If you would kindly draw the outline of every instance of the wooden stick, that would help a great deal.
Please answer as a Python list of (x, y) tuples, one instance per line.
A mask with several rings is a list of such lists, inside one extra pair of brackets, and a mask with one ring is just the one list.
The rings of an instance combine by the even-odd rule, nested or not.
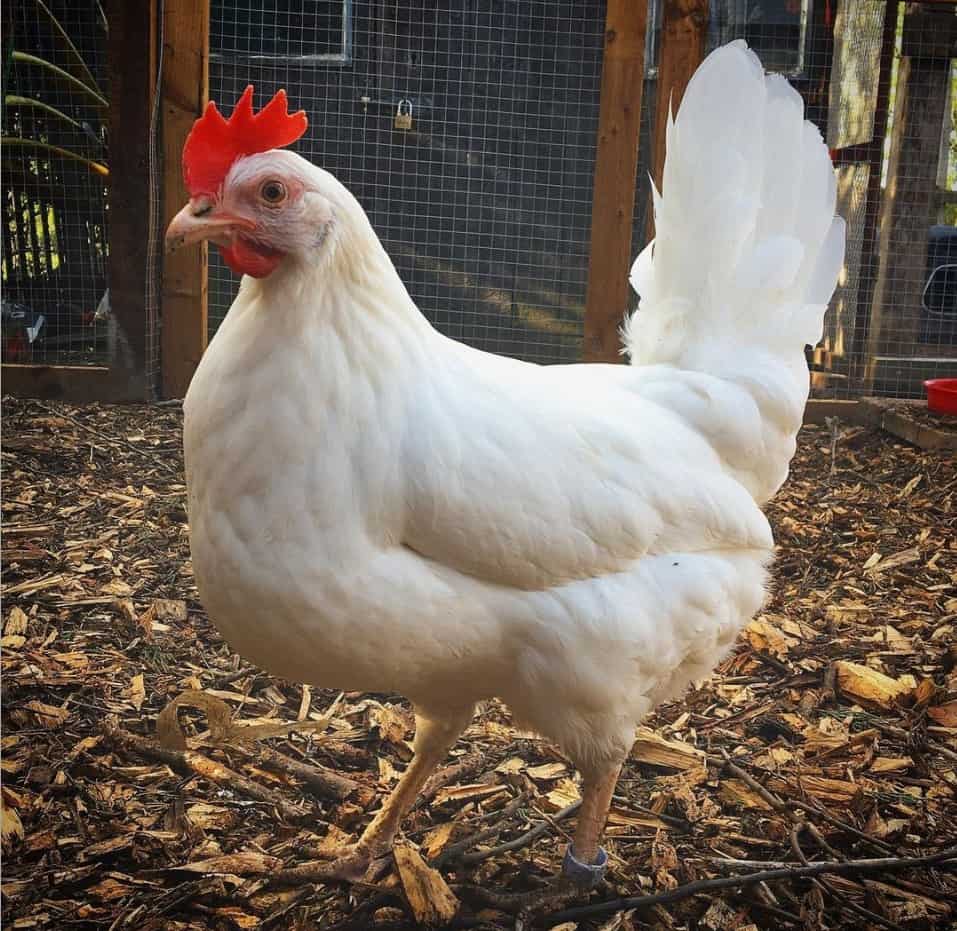
[(433, 774), (426, 783), (413, 806), (414, 811), (429, 803), (440, 789), (448, 785), (472, 776), (482, 768), (486, 761), (485, 755), (478, 751), (472, 751), (467, 754), (456, 763)]
[(448, 846), (432, 861), (434, 866), (442, 866), (450, 861), (454, 861), (480, 843), (500, 834), (511, 817), (522, 805), (527, 804), (527, 794), (523, 793), (496, 812), (498, 816), (490, 827), (476, 832), (454, 844)]
[(334, 758), (337, 764), (346, 766), (359, 770), (366, 770), (375, 769), (376, 761), (374, 754), (367, 750), (344, 741), (324, 739), (315, 745), (315, 752)]
[(577, 812), (581, 804), (580, 800), (568, 806), (549, 818), (540, 822), (532, 828), (518, 837), (487, 850), (465, 853), (461, 858), (461, 864), (466, 865), (471, 865), (505, 852), (514, 851), (530, 844), (555, 824)]
[(841, 830), (851, 834), (868, 843), (883, 852), (892, 853), (894, 848), (887, 844), (862, 832), (858, 829), (825, 811), (811, 799), (803, 800), (791, 800), (786, 803), (770, 792), (741, 767), (731, 761), (730, 756), (722, 749), (725, 765), (729, 771), (744, 782), (776, 810), (786, 814), (793, 820), (797, 816), (785, 810), (791, 808), (798, 808), (813, 813)]
[(957, 847), (951, 847), (936, 854), (923, 857), (866, 859), (839, 862), (823, 861), (799, 867), (782, 865), (773, 869), (761, 870), (746, 876), (721, 877), (709, 880), (699, 880), (664, 892), (641, 896), (619, 898), (563, 911), (547, 916), (550, 925), (596, 917), (629, 909), (669, 903), (722, 889), (751, 886), (770, 881), (807, 878), (823, 875), (838, 875), (851, 876), (877, 872), (894, 872), (911, 868), (935, 865), (957, 865)]
[(107, 736), (117, 744), (143, 757), (163, 763), (182, 773), (199, 775), (256, 800), (275, 807), (286, 821), (298, 821), (307, 815), (306, 811), (284, 800), (263, 786), (192, 750), (174, 750), (163, 747), (143, 737), (131, 733), (108, 721), (106, 729)]
[(359, 782), (340, 775), (317, 764), (308, 764), (292, 760), (284, 755), (264, 746), (258, 746), (254, 750), (250, 749), (249, 754), (254, 759), (259, 759), (265, 767), (294, 777), (305, 783), (314, 795), (320, 798), (342, 801), (361, 787)]

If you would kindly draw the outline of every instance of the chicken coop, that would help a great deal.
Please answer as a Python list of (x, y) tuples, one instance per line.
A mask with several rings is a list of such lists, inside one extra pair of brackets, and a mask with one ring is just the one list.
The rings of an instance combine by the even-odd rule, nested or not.
[(3, 390), (70, 399), (138, 400), (182, 396), (206, 345), (227, 313), (239, 283), (215, 250), (198, 246), (164, 258), (162, 229), (185, 199), (179, 158), (186, 134), (208, 98), (229, 109), (249, 83), (263, 102), (282, 86), (311, 121), (297, 151), (338, 176), (359, 198), (420, 310), (441, 332), (486, 350), (545, 364), (619, 358), (619, 323), (634, 299), (626, 281), (632, 259), (653, 234), (648, 178), (661, 179), (667, 111), (708, 49), (737, 37), (746, 38), (768, 70), (788, 75), (829, 144), (837, 174), (839, 212), (848, 220), (848, 255), (819, 346), (807, 347), (815, 398), (852, 400), (863, 395), (918, 396), (923, 379), (957, 371), (957, 6), (952, 2), (903, 3), (881, 0), (725, 0), (385, 2), (381, 0), (214, 0), (210, 2), (26, 0), (5, 6), (3, 138)]

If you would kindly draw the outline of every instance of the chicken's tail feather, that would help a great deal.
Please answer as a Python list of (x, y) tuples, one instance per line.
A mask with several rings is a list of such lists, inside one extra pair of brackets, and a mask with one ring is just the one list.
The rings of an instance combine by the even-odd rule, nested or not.
[(657, 237), (634, 262), (631, 280), (640, 297), (639, 312), (626, 324), (625, 344), (635, 364), (674, 362), (688, 368), (707, 368), (710, 354), (751, 346), (792, 352), (820, 339), (822, 319), (843, 261), (844, 223), (835, 214), (836, 183), (828, 152), (817, 129), (804, 119), (801, 96), (780, 75), (765, 75), (758, 59), (742, 40), (717, 49), (704, 61), (688, 85), (677, 119), (668, 121), (662, 196), (653, 191)]
[(830, 157), (818, 130), (804, 119), (802, 99), (782, 76), (765, 75), (760, 60), (741, 40), (710, 53), (690, 81), (676, 118), (668, 124), (662, 194), (653, 191), (656, 238), (635, 260), (630, 279), (640, 298), (638, 310), (624, 325), (625, 347), (635, 365), (663, 365), (752, 386), (750, 392), (764, 418), (779, 419), (782, 434), (797, 430), (809, 386), (803, 347), (820, 339), (824, 313), (834, 289), (844, 258), (844, 221), (835, 215), (836, 183)]

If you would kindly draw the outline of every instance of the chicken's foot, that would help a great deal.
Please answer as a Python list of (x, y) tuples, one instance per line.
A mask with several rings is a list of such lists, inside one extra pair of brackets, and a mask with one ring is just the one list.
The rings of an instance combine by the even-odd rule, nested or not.
[(381, 870), (392, 849), (394, 838), (403, 817), (409, 810), (426, 781), (454, 744), (471, 719), (474, 708), (470, 708), (439, 718), (417, 713), (413, 758), (390, 795), (355, 844), (330, 854), (328, 860), (311, 862), (283, 871), (278, 878), (284, 882), (307, 881), (371, 881)]

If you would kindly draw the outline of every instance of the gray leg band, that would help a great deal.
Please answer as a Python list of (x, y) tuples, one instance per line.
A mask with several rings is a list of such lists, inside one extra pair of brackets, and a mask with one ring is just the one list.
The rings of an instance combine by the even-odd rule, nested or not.
[(593, 864), (584, 864), (574, 856), (571, 843), (569, 844), (565, 854), (562, 871), (565, 877), (577, 884), (586, 887), (591, 887), (597, 884), (603, 878), (606, 871), (608, 858), (606, 852), (603, 848), (599, 848), (597, 862)]

